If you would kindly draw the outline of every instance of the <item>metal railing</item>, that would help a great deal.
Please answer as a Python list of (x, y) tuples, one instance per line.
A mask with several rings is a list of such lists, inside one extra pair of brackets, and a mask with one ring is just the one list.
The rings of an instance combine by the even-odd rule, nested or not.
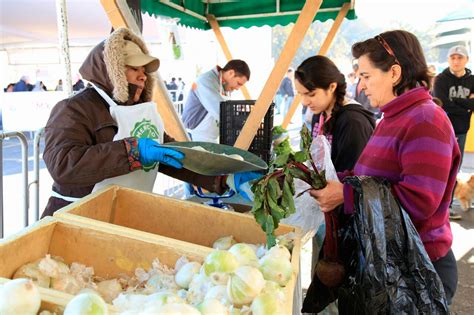
[(34, 139), (33, 156), (34, 160), (33, 171), (33, 181), (29, 185), (29, 189), (32, 185), (36, 185), (34, 192), (34, 196), (32, 208), (33, 212), (35, 215), (35, 221), (39, 221), (39, 199), (40, 179), (39, 175), (40, 171), (39, 162), (40, 144), (40, 140), (44, 133), (44, 128), (39, 128), (35, 133)]
[(28, 206), (29, 202), (28, 179), (28, 144), (26, 136), (21, 132), (6, 132), (0, 131), (0, 172), (1, 176), (0, 181), (0, 238), (3, 238), (4, 232), (4, 215), (3, 192), (3, 139), (15, 137), (19, 139), (22, 147), (22, 188), (23, 186), (22, 195), (22, 199), (24, 219), (24, 227), (28, 226), (29, 217)]

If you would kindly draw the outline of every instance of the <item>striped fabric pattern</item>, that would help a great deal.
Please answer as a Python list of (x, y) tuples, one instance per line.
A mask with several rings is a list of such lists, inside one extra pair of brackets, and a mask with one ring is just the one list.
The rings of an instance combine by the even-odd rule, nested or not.
[(432, 102), (432, 98), (424, 87), (418, 87), (403, 94), (384, 106), (382, 110), (384, 117), (377, 127), (354, 168), (354, 175), (380, 176), (389, 180), (393, 186), (393, 193), (410, 216), (421, 238), (430, 257), (434, 261), (446, 255), (452, 244), (452, 234), (449, 221), (449, 213), (448, 209), (460, 161), (460, 153), (450, 121), (442, 109)]

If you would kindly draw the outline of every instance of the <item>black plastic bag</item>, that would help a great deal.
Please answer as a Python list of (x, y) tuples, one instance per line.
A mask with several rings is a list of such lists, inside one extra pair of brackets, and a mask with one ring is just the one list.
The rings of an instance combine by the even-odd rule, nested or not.
[(354, 188), (354, 205), (355, 211), (351, 216), (344, 215), (339, 208), (342, 225), (339, 231), (340, 247), (340, 256), (346, 268), (347, 274), (343, 285), (338, 288), (329, 288), (323, 285), (315, 274), (303, 304), (302, 313), (318, 313), (337, 298), (339, 313), (344, 314), (449, 314), (448, 308), (442, 283), (433, 266), (418, 234), (408, 215), (401, 207), (393, 196), (387, 181), (382, 179), (362, 176), (354, 177), (344, 179)]

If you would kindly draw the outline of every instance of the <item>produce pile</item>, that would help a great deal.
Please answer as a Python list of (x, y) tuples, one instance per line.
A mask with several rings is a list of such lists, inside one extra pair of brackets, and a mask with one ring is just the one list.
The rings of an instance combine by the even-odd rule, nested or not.
[[(281, 244), (291, 244), (286, 237), (281, 238), (281, 243), (267, 250), (266, 246), (241, 243), (237, 243), (230, 235), (214, 242), (214, 249), (205, 259), (203, 263), (190, 261), (185, 257), (180, 257), (173, 268), (160, 263), (158, 259), (154, 260), (149, 271), (137, 267), (133, 276), (120, 275), (117, 279), (103, 279), (94, 275), (94, 269), (77, 263), (65, 264), (60, 257), (48, 256), (18, 268), (14, 276), (15, 280), (11, 281), (0, 289), (0, 314), (13, 314), (36, 315), (41, 305), (37, 286), (54, 289), (76, 295), (74, 299), (70, 301), (65, 310), (65, 315), (109, 314), (105, 302), (113, 305), (119, 314), (223, 314), (233, 315), (244, 314), (251, 315), (284, 313), (285, 296), (283, 289), (291, 279), (293, 272), (290, 260), (291, 256), (289, 249)], [(51, 314), (43, 311), (42, 315)], [(26, 290), (32, 294), (25, 294)]]
[[(325, 171), (318, 172), (310, 152), (310, 148), (312, 139), (308, 128), (304, 125), (300, 132), (301, 140), (301, 150), (295, 153), (291, 147), (288, 134), (286, 130), (279, 126), (273, 128), (274, 146), (274, 151), (275, 157), (271, 164), (268, 174), (252, 185), (252, 191), (254, 194), (254, 200), (252, 212), (257, 222), (266, 234), (268, 248), (273, 247), (276, 243), (275, 231), (278, 227), (280, 220), (286, 218), (295, 213), (294, 194), (295, 194), (294, 179), (297, 178), (307, 183), (314, 189), (320, 189), (326, 187)], [(300, 196), (304, 191), (296, 197)]]

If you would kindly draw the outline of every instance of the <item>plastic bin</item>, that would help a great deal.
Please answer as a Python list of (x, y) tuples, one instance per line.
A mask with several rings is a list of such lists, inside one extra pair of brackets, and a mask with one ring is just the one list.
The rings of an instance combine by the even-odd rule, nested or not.
[[(233, 146), (237, 139), (255, 103), (255, 100), (233, 100), (220, 103), (220, 143)], [(274, 103), (272, 103), (258, 129), (254, 139), (249, 147), (248, 151), (260, 157), (268, 164), (271, 158), (272, 133), (273, 121)]]

